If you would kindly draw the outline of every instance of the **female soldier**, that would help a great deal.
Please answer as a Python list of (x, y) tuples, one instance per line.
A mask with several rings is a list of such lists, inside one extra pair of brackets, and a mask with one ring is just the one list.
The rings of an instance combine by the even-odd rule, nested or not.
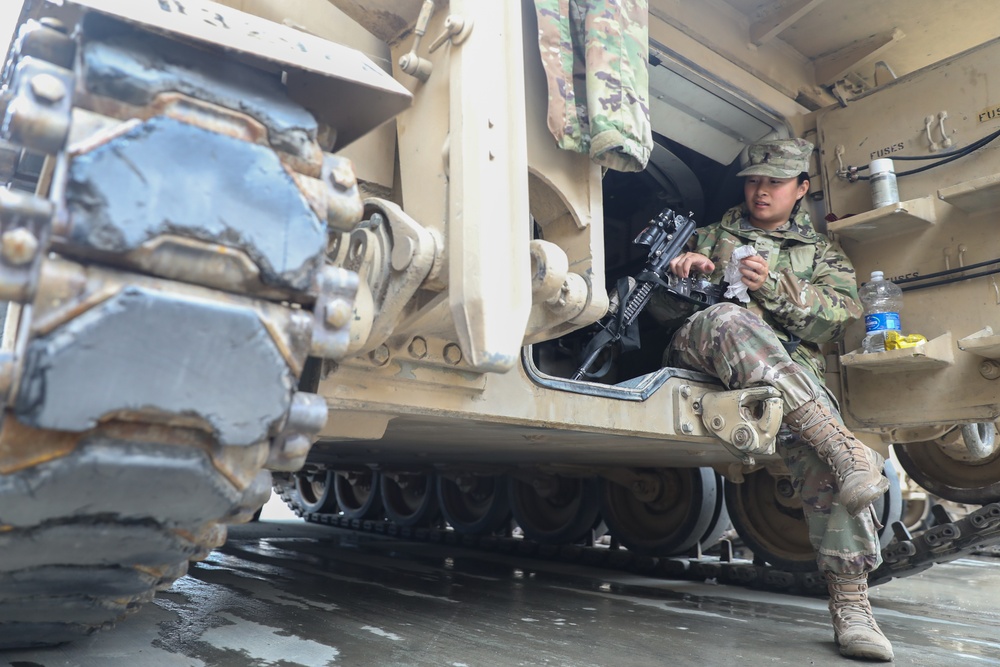
[(887, 490), (888, 480), (881, 475), (882, 457), (864, 446), (844, 427), (835, 403), (822, 381), (826, 365), (818, 344), (841, 340), (848, 324), (862, 315), (853, 267), (838, 245), (815, 232), (800, 202), (808, 190), (808, 167), (813, 145), (802, 139), (767, 141), (749, 147), (749, 165), (737, 175), (745, 177), (745, 203), (729, 210), (720, 222), (699, 230), (692, 250), (671, 261), (671, 272), (685, 278), (692, 272), (708, 273), (712, 282), (720, 282), (735, 247), (752, 245), (758, 253), (740, 260), (739, 273), (751, 299), (746, 307), (723, 302), (692, 315), (676, 333), (667, 350), (667, 364), (714, 374), (730, 389), (769, 384), (783, 393), (785, 423), (797, 438), (778, 438), (778, 449), (791, 473), (794, 487), (800, 496), (820, 568), (828, 582), (835, 638), (843, 655), (888, 661), (893, 658), (892, 648), (874, 620), (867, 596), (867, 574), (880, 564), (880, 549), (870, 504)]

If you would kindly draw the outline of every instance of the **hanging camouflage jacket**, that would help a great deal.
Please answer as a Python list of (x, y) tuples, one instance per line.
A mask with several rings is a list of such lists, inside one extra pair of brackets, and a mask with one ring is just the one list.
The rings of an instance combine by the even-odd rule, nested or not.
[(648, 0), (535, 0), (541, 56), (548, 83), (548, 126), (560, 148), (589, 154), (594, 161), (606, 167), (620, 171), (643, 171), (653, 146), (648, 105)]
[[(759, 253), (768, 255), (769, 277), (759, 290), (749, 292), (752, 301), (745, 306), (761, 316), (784, 342), (790, 339), (790, 332), (803, 341), (792, 354), (793, 360), (810, 370), (821, 382), (825, 372), (825, 360), (818, 345), (843, 339), (847, 326), (862, 315), (853, 266), (839, 245), (814, 231), (807, 213), (801, 211), (783, 227), (770, 232), (753, 227), (749, 221), (746, 208), (741, 205), (728, 210), (720, 222), (698, 230), (689, 250), (708, 256), (716, 266), (708, 280), (717, 284), (721, 282), (733, 250), (740, 245), (753, 245)], [(664, 299), (671, 298), (661, 292), (660, 307), (662, 313)]]

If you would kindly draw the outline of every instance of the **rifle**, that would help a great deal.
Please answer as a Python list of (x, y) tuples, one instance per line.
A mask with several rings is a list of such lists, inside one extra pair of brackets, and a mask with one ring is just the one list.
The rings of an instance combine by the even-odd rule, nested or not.
[(629, 291), (626, 278), (618, 282), (620, 304), (617, 312), (605, 316), (600, 323), (601, 329), (583, 350), (585, 360), (573, 376), (572, 380), (579, 380), (589, 375), (588, 369), (606, 347), (627, 340), (631, 349), (637, 349), (639, 345), (637, 318), (648, 303), (655, 288), (660, 287), (676, 298), (695, 305), (696, 309), (707, 307), (720, 301), (725, 290), (725, 285), (715, 285), (704, 280), (677, 277), (669, 269), (670, 261), (682, 253), (697, 224), (690, 217), (679, 214), (670, 209), (664, 209), (639, 234), (632, 243), (650, 248), (646, 265), (635, 277), (635, 284)]

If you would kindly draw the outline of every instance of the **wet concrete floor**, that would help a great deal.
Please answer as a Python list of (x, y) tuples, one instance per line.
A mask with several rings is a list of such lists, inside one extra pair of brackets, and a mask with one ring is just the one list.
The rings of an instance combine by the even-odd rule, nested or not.
[[(448, 546), (410, 543), (380, 536), (359, 535), (299, 521), (263, 522), (231, 529), (229, 542), (141, 611), (112, 629), (71, 645), (44, 650), (0, 652), (0, 667), (159, 667), (426, 666), (467, 667), (540, 665), (556, 667), (731, 665), (851, 665), (836, 652), (825, 601), (702, 583), (668, 581), (505, 555), (485, 554)], [(877, 587), (872, 593), (877, 619), (894, 644), (897, 665), (1000, 665), (1000, 560), (984, 558), (942, 564), (923, 574)]]

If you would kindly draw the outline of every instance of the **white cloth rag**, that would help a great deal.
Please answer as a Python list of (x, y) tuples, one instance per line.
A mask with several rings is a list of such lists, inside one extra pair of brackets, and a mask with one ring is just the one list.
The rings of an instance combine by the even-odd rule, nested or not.
[(750, 299), (747, 286), (742, 280), (742, 275), (740, 271), (741, 259), (758, 254), (754, 246), (743, 245), (734, 249), (731, 256), (730, 261), (725, 270), (724, 275), (724, 279), (729, 285), (724, 295), (725, 298), (735, 298), (743, 303), (749, 303)]

